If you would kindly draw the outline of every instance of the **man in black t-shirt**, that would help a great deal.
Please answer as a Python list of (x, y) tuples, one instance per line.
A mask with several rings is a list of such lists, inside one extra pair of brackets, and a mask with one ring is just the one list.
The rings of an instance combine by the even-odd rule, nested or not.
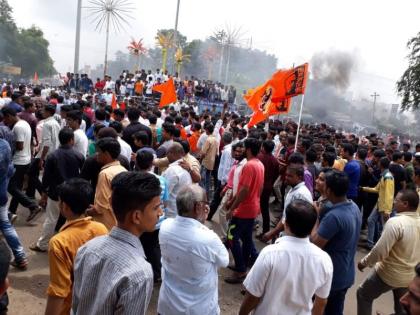
[(396, 196), (398, 192), (406, 188), (406, 177), (404, 167), (402, 166), (403, 162), (403, 154), (399, 151), (395, 151), (392, 155), (392, 161), (389, 166), (389, 170), (392, 174), (394, 178), (395, 187), (394, 190), (394, 196)]

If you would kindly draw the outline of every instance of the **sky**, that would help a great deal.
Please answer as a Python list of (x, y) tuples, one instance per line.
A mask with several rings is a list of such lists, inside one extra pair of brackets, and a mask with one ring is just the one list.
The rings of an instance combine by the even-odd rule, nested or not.
[[(214, 30), (228, 26), (241, 29), (246, 43), (252, 38), (252, 47), (260, 49), (276, 55), (278, 59), (278, 67), (287, 67), (309, 61), (314, 53), (332, 50), (348, 51), (357, 58), (357, 72), (371, 75), (380, 81), (387, 80), (394, 85), (407, 66), (407, 41), (420, 31), (420, 20), (417, 15), (420, 10), (420, 1), (362, 0), (345, 1), (329, 0), (302, 0), (298, 1), (268, 0), (251, 1), (247, 0), (181, 0), (178, 30), (190, 40), (207, 38)], [(28, 27), (34, 24), (43, 30), (47, 39), (50, 43), (50, 53), (59, 72), (72, 71), (73, 66), (77, 0), (8, 0), (14, 11), (13, 15), (18, 27)], [(111, 32), (109, 54), (112, 58), (117, 50), (125, 51), (131, 38), (139, 39), (143, 38), (147, 47), (154, 47), (157, 29), (175, 28), (176, 0), (129, 0), (133, 9), (130, 14), (133, 18), (128, 20), (131, 25), (119, 33)], [(105, 33), (96, 31), (87, 8), (83, 8), (80, 59), (80, 66), (103, 63), (105, 44)], [(83, 0), (83, 7), (89, 6), (89, 0)], [(393, 90), (384, 93), (395, 94)], [(375, 87), (365, 87), (370, 90)]]

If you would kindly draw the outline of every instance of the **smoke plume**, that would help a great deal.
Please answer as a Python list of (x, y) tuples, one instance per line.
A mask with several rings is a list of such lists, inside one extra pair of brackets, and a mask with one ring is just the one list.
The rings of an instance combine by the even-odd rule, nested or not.
[(351, 74), (354, 69), (357, 65), (356, 57), (352, 53), (336, 50), (332, 50), (325, 52), (319, 52), (314, 54), (311, 61), (311, 70), (314, 80), (322, 82), (330, 86), (334, 86), (339, 92), (344, 92), (350, 84)]

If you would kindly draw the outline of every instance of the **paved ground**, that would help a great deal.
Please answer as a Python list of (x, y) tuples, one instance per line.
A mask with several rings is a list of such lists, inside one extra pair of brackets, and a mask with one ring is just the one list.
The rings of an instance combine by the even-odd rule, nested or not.
[[(20, 236), (29, 257), (29, 270), (22, 272), (11, 268), (9, 277), (11, 281), (11, 286), (8, 291), (10, 300), (9, 314), (16, 315), (44, 314), (46, 301), (45, 292), (48, 284), (49, 278), (48, 262), (47, 255), (42, 253), (35, 253), (29, 250), (29, 245), (39, 236), (43, 221), (44, 215), (41, 216), (36, 220), (34, 225), (29, 226), (24, 223), (24, 219), (27, 214), (26, 210), (19, 209), (19, 218), (15, 224), (17, 231)], [(222, 269), (219, 274), (219, 294), (221, 314), (231, 315), (237, 314), (242, 300), (239, 285), (231, 285), (224, 283), (223, 278), (230, 271), (226, 269)], [(345, 314), (351, 315), (356, 314), (356, 294), (357, 284), (360, 284), (367, 275), (367, 270), (363, 273), (357, 272), (356, 283), (349, 291), (347, 295), (345, 309)], [(389, 314), (393, 312), (393, 304), (392, 294), (388, 293), (376, 301), (373, 309), (384, 314)], [(151, 303), (149, 308), (148, 315), (156, 314), (156, 309), (159, 287), (155, 286)], [(356, 258), (360, 259), (365, 252), (359, 251)], [(262, 248), (263, 244), (257, 241), (257, 246)]]

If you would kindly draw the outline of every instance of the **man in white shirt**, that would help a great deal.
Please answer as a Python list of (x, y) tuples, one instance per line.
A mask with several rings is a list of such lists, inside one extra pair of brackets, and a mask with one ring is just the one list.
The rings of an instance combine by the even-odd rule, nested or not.
[(84, 158), (85, 157), (87, 156), (88, 148), (88, 139), (86, 135), (80, 127), (82, 120), (82, 114), (81, 112), (77, 110), (73, 110), (73, 111), (68, 112), (66, 118), (68, 128), (69, 126), (74, 132), (74, 142), (73, 149), (78, 152), (82, 154)]
[(184, 150), (181, 144), (177, 143), (173, 143), (169, 148), (167, 152), (167, 157), (170, 163), (168, 168), (162, 175), (166, 180), (168, 184), (169, 196), (167, 203), (167, 208), (166, 217), (174, 217), (178, 214), (177, 209), (176, 199), (179, 192), (184, 186), (187, 186), (192, 184), (191, 176), (186, 170), (179, 165), (184, 155)]
[[(304, 167), (300, 165), (289, 165), (286, 171), (286, 175), (285, 180), (286, 184), (291, 186), (291, 188), (285, 197), (284, 208), (285, 210), (292, 201), (299, 199), (312, 203), (313, 201), (312, 195), (311, 193), (305, 184), (304, 179)], [(267, 241), (273, 238), (277, 235), (284, 230), (284, 223), (286, 215), (286, 211), (283, 211), (283, 216), (274, 229), (268, 232), (263, 235), (263, 240)]]
[(107, 105), (111, 105), (112, 101), (113, 93), (112, 94), (112, 90), (113, 89), (109, 88), (107, 90), (106, 88), (106, 93), (102, 94), (102, 97), (105, 101)]
[(107, 76), (105, 77), (106, 79), (104, 88), (105, 90), (110, 89), (111, 91), (115, 91), (115, 83), (116, 82), (112, 81), (111, 76)]
[(204, 225), (209, 209), (205, 191), (197, 185), (189, 185), (179, 191), (176, 201), (178, 208), (178, 217), (164, 220), (160, 229), (159, 240), (162, 256), (162, 275), (163, 281), (159, 292), (158, 313), (162, 315), (179, 315), (183, 314), (198, 315), (215, 315), (220, 314), (218, 302), (218, 268), (227, 266), (229, 262), (229, 254), (218, 236)]
[(264, 248), (259, 255), (243, 284), (246, 289), (246, 295), (239, 311), (239, 315), (246, 315), (254, 310), (254, 315), (279, 314), (322, 315), (329, 295), (333, 273), (333, 264), (328, 254), (318, 247), (310, 242), (309, 236), (317, 220), (317, 212), (310, 202), (302, 200), (293, 200), (286, 209), (285, 236), (277, 240), (276, 244), (270, 245)]
[(59, 141), (58, 136), (61, 128), (54, 116), (56, 109), (54, 105), (46, 105), (42, 111), (43, 118), (44, 118), (43, 122), (39, 147), (39, 151), (36, 156), (36, 158), (39, 158), (39, 168), (42, 169), (43, 165), (48, 154), (52, 153), (54, 151), (59, 147)]
[(30, 214), (27, 219), (28, 222), (34, 219), (36, 215), (40, 213), (41, 209), (35, 200), (29, 197), (22, 191), (24, 178), (29, 169), (31, 160), (31, 143), (32, 133), (30, 125), (26, 121), (19, 118), (15, 110), (9, 107), (5, 107), (1, 110), (4, 117), (4, 123), (12, 130), (15, 140), (15, 149), (16, 151), (13, 156), (13, 162), (15, 169), (15, 173), (10, 179), (8, 186), (8, 191), (12, 196), (12, 197), (9, 207), (9, 211), (15, 216), (19, 203), (30, 210)]
[(109, 127), (113, 128), (116, 132), (118, 134), (117, 137), (117, 141), (119, 142), (121, 149), (121, 155), (127, 158), (128, 161), (131, 161), (131, 156), (133, 152), (131, 146), (125, 141), (121, 138), (123, 127), (122, 123), (117, 121), (112, 121), (111, 123), (110, 121)]

